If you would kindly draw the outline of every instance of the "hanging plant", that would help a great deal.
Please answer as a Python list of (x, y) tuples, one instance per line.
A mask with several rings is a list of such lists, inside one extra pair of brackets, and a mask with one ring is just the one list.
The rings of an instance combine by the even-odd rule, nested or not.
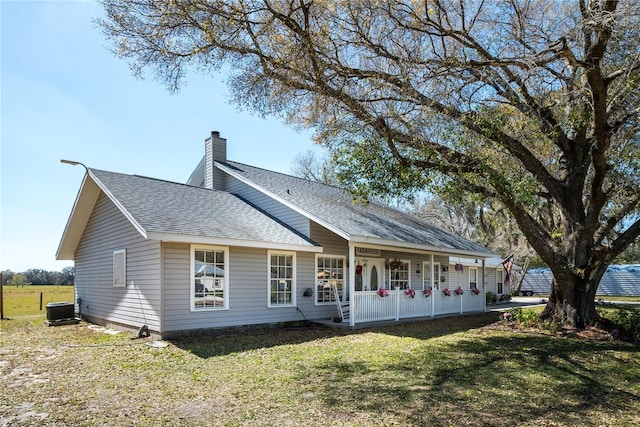
[(405, 295), (409, 298), (414, 298), (415, 296), (415, 291), (412, 289), (409, 289), (405, 290)]
[(383, 288), (382, 288), (378, 290), (377, 293), (380, 297), (387, 297), (389, 294), (387, 290)]
[(459, 272), (463, 272), (463, 270), (464, 268), (462, 264), (458, 263), (456, 264), (455, 265), (455, 270)]
[(451, 296), (451, 293), (449, 289), (448, 288), (444, 288), (443, 290), (443, 294), (446, 296)]
[(458, 287), (455, 291), (456, 295), (463, 295), (464, 291), (461, 287)]
[(432, 294), (432, 289), (430, 288), (426, 288), (428, 289), (424, 289), (423, 293), (426, 298), (431, 296)]
[(396, 258), (397, 259), (395, 259), (389, 263), (389, 265), (390, 269), (395, 270), (399, 269), (402, 265), (402, 261)]

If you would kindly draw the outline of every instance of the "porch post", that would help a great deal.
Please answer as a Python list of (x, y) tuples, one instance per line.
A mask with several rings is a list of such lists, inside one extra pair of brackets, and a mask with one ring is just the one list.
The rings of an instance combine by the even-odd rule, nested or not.
[(349, 292), (350, 310), (349, 323), (351, 327), (355, 326), (355, 319), (356, 309), (355, 305), (356, 301), (355, 294), (355, 248), (351, 240), (348, 241), (349, 273)]
[(484, 309), (485, 313), (487, 311), (486, 300), (487, 300), (486, 293), (487, 292), (486, 287), (486, 259), (482, 258), (482, 286), (484, 298)]
[(436, 280), (434, 272), (434, 253), (430, 254), (430, 272), (431, 282), (430, 280), (432, 290), (431, 299), (431, 313), (432, 311), (431, 317), (435, 317), (435, 295), (436, 297), (435, 280)]

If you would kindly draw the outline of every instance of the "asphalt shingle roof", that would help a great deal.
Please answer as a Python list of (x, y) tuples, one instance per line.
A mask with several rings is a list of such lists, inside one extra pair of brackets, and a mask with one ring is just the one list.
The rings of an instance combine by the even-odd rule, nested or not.
[(317, 245), (254, 207), (235, 195), (229, 193), (144, 177), (90, 169), (90, 173), (100, 182), (145, 231), (150, 232), (176, 234), (238, 240), (296, 245), (312, 247)]
[(335, 227), (350, 236), (360, 236), (430, 246), (439, 248), (495, 255), (495, 253), (481, 245), (456, 235), (446, 230), (420, 220), (401, 211), (374, 203), (354, 203), (350, 193), (339, 188), (235, 162), (229, 161), (222, 165), (228, 167), (231, 171), (267, 191), (276, 195), (313, 216)]

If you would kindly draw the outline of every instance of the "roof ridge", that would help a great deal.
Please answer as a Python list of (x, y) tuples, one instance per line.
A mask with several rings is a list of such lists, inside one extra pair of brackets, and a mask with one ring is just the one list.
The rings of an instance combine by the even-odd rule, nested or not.
[(192, 188), (215, 191), (216, 192), (227, 193), (229, 192), (213, 189), (207, 188), (180, 182), (159, 178), (142, 175), (111, 171), (102, 169), (92, 168), (87, 168), (88, 170), (93, 171), (119, 175), (145, 179), (177, 185)]
[(333, 188), (339, 190), (349, 193), (348, 189), (336, 186), (337, 185), (328, 184), (316, 181), (306, 178), (268, 169), (265, 168), (236, 161), (229, 160), (225, 162), (219, 162), (225, 164), (229, 164), (230, 162), (236, 164), (249, 167), (260, 170), (275, 174), (281, 175), (303, 181), (308, 183), (320, 185)]

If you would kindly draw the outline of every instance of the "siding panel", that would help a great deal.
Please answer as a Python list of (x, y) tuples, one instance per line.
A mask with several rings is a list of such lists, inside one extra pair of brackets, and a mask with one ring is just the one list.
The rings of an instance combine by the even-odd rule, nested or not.
[[(107, 323), (111, 322), (136, 328), (146, 323), (152, 331), (161, 331), (160, 316), (161, 299), (160, 282), (160, 246), (159, 242), (145, 240), (105, 195), (101, 194), (77, 248), (75, 256), (75, 273), (76, 297), (82, 300), (78, 308), (81, 313), (99, 322)], [(126, 249), (126, 288), (113, 288), (112, 252), (119, 249)]]
[(191, 312), (190, 307), (190, 246), (186, 244), (173, 244), (165, 243), (163, 246), (165, 295), (164, 331), (168, 332), (285, 322), (326, 318), (333, 316), (335, 307), (314, 307), (313, 298), (303, 297), (304, 290), (308, 287), (312, 287), (315, 267), (315, 256), (311, 253), (300, 253), (296, 254), (297, 268), (297, 307), (267, 308), (267, 251), (263, 249), (230, 247), (229, 252), (230, 265), (228, 269), (229, 291), (229, 310)]

